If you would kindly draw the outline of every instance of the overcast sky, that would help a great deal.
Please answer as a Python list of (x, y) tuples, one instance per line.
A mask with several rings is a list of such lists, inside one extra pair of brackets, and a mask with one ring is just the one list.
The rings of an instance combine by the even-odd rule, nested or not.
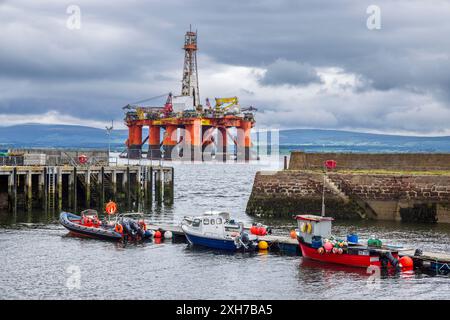
[[(0, 0), (0, 124), (5, 125), (29, 122), (79, 124), (102, 127), (112, 118), (122, 124), (123, 115), (121, 107), (128, 103), (169, 92), (180, 93), (183, 58), (183, 37), (190, 24), (198, 31), (199, 52), (198, 57), (200, 91), (201, 99), (219, 97), (238, 96), (242, 105), (253, 105), (259, 109), (256, 117), (259, 128), (316, 128), (427, 135), (450, 135), (450, 1), (431, 0), (425, 1), (404, 0), (280, 1), (229, 0), (225, 1), (171, 0), (149, 1), (92, 1)], [(381, 29), (371, 30), (367, 26), (367, 7), (373, 4), (381, 8)], [(67, 28), (68, 5), (77, 5), (81, 10), (81, 29)]]

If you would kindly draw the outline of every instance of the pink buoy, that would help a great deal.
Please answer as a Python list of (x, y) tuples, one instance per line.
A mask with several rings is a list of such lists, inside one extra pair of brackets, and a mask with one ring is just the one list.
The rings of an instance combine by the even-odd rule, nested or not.
[(327, 242), (324, 244), (324, 248), (326, 252), (330, 252), (332, 250), (333, 246), (331, 242)]

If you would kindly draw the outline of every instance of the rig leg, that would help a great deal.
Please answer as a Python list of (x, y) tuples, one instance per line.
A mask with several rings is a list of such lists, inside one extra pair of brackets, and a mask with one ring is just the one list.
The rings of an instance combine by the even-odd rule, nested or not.
[(149, 147), (147, 155), (148, 160), (149, 159), (160, 159), (161, 157), (160, 144), (160, 127), (158, 126), (150, 126), (149, 129)]
[(216, 155), (216, 159), (220, 161), (226, 162), (227, 160), (227, 151), (228, 153), (227, 146), (228, 142), (227, 129), (224, 127), (222, 127), (218, 129), (218, 149)]
[(201, 161), (202, 157), (201, 146), (202, 148), (201, 141), (202, 143), (201, 131), (201, 127), (202, 127), (200, 119), (196, 119), (192, 121), (192, 124), (186, 125), (185, 144), (190, 150), (190, 161)]
[[(163, 142), (164, 155), (164, 159), (167, 160), (171, 160), (172, 156), (173, 150), (177, 143), (177, 126), (175, 125), (167, 125), (166, 127), (166, 131)], [(174, 157), (178, 158), (177, 156)]]
[(251, 129), (251, 125), (252, 125), (250, 121), (242, 121), (241, 126), (237, 128), (237, 132), (238, 152), (238, 161), (243, 161), (248, 162), (250, 159), (251, 135), (250, 137)]
[(131, 159), (137, 159), (141, 158), (142, 148), (142, 126), (140, 125), (129, 125), (128, 151), (128, 157)]

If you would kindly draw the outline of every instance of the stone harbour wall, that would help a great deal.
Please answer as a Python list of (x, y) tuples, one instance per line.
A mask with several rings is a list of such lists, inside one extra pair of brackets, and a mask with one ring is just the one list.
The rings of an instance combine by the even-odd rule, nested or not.
[[(325, 185), (327, 215), (340, 219), (358, 219), (367, 218), (371, 219), (428, 222), (450, 222), (450, 175), (416, 175), (384, 174), (366, 174), (333, 172), (327, 174), (328, 180)], [(303, 170), (287, 170), (269, 174), (260, 172), (256, 174), (251, 195), (248, 202), (246, 212), (250, 215), (266, 217), (289, 217), (293, 215), (309, 213), (319, 214), (321, 210), (321, 200), (323, 184), (323, 173)], [(348, 201), (344, 201), (347, 196)]]
[(327, 176), (343, 190), (348, 190), (352, 195), (356, 195), (368, 200), (403, 200), (407, 201), (412, 200), (450, 203), (450, 176), (426, 175), (405, 175), (383, 174), (372, 174), (368, 175), (358, 174), (349, 174), (331, 173)]
[(441, 154), (435, 153), (431, 154), (419, 153), (378, 154), (350, 153), (307, 153), (299, 151), (291, 152), (289, 167), (290, 170), (322, 169), (325, 160), (335, 160), (339, 169), (362, 170), (378, 169), (389, 170), (424, 171), (437, 170), (450, 170), (450, 153)]

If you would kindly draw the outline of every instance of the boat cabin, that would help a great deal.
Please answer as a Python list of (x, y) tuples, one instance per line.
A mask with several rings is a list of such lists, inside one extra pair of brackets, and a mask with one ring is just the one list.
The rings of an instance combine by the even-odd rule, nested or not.
[(302, 237), (304, 242), (308, 243), (312, 243), (312, 238), (314, 237), (329, 238), (331, 235), (331, 229), (333, 218), (329, 217), (324, 217), (313, 215), (298, 215), (294, 218), (298, 221), (298, 233), (300, 237)]
[(226, 237), (234, 236), (241, 233), (244, 227), (242, 223), (234, 221), (229, 219), (229, 214), (225, 212), (221, 212), (219, 213), (207, 214), (199, 216), (185, 217), (183, 220), (183, 224), (188, 226), (191, 230), (202, 234), (207, 235), (228, 236)]

